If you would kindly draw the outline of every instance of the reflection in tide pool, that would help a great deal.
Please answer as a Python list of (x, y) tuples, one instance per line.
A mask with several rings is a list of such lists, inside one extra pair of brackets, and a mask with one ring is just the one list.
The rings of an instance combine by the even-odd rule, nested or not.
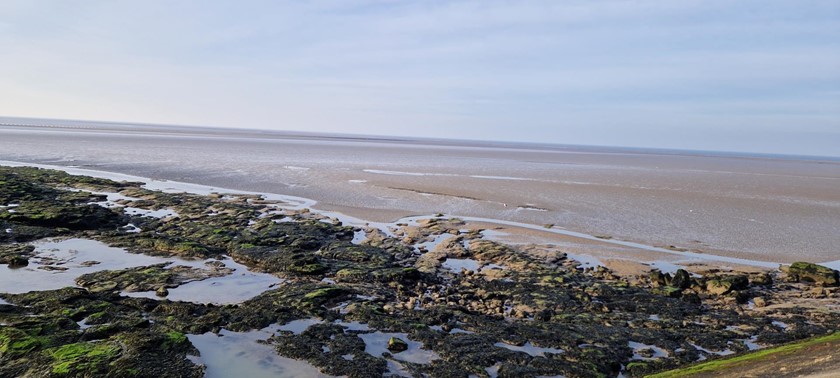
[[(235, 269), (230, 275), (189, 282), (174, 288), (169, 289), (169, 293), (166, 299), (173, 301), (181, 301), (205, 304), (210, 303), (220, 305), (241, 303), (277, 286), (284, 281), (274, 275), (250, 271), (247, 267), (234, 261), (227, 256), (222, 262), (228, 268)], [(149, 298), (158, 300), (163, 299), (156, 295), (154, 291), (147, 292), (136, 292), (132, 293), (126, 292), (120, 293), (125, 296)]]
[(306, 362), (283, 357), (277, 354), (272, 345), (258, 342), (268, 339), (277, 328), (276, 326), (260, 330), (245, 332), (234, 332), (223, 330), (217, 335), (209, 332), (201, 335), (187, 335), (190, 341), (200, 352), (201, 357), (189, 357), (194, 363), (206, 365), (206, 378), (223, 378), (232, 377), (253, 378), (270, 377), (274, 378), (313, 377), (330, 377), (321, 373), (318, 369)]
[(76, 286), (75, 279), (84, 274), (105, 270), (116, 270), (156, 264), (174, 260), (130, 253), (120, 248), (110, 247), (98, 241), (86, 239), (68, 239), (66, 240), (50, 240), (32, 243), (36, 247), (35, 252), (36, 256), (31, 258), (28, 266), (20, 268), (11, 268), (7, 265), (0, 265), (0, 292), (17, 294), (33, 291), (54, 290), (69, 286)]

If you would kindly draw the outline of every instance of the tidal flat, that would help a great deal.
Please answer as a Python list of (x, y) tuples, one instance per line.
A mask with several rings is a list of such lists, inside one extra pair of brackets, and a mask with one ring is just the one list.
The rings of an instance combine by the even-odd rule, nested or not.
[[(633, 149), (357, 136), (124, 124), (58, 125), (47, 127), (24, 125), (0, 127), (0, 160), (82, 168), (261, 193), (279, 193), (315, 200), (318, 208), (376, 222), (390, 222), (410, 216), (441, 213), (532, 225), (555, 225), (554, 229), (601, 236), (606, 240), (632, 242), (665, 249), (775, 263), (790, 263), (803, 259), (815, 263), (840, 262), (836, 246), (840, 243), (840, 190), (840, 160), (829, 158), (726, 154), (706, 152)], [(564, 251), (636, 262), (639, 250), (550, 234), (552, 243), (562, 244)], [(670, 259), (666, 254), (647, 251), (643, 261)], [(522, 235), (519, 228), (509, 228), (511, 234)]]
[(618, 274), (603, 266), (583, 263), (558, 250), (504, 244), (496, 239), (500, 231), (475, 228), (460, 218), (440, 215), (387, 224), (348, 224), (332, 214), (311, 210), (305, 201), (247, 193), (161, 191), (141, 182), (117, 181), (29, 167), (0, 167), (0, 283), (0, 376), (223, 376), (231, 374), (259, 375), (378, 377), (384, 376), (577, 377), (640, 376), (835, 332), (840, 324), (840, 290), (837, 270), (801, 261), (780, 268), (652, 271), (634, 275)]

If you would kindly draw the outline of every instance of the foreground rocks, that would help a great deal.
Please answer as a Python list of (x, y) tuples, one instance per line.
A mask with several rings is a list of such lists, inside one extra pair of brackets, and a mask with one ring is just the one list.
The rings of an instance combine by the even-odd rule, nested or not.
[[(202, 269), (173, 265), (156, 265), (85, 274), (76, 281), (80, 287), (15, 295), (0, 293), (12, 305), (0, 304), (0, 376), (202, 376), (204, 370), (186, 357), (198, 354), (186, 335), (225, 330), (242, 332), (309, 318), (319, 320), (299, 332), (279, 331), (266, 340), (283, 356), (306, 361), (326, 374), (378, 378), (398, 365), (403, 373), (414, 375), (528, 377), (559, 374), (569, 377), (639, 376), (729, 354), (745, 352), (755, 345), (768, 346), (834, 331), (839, 323), (837, 283), (822, 269), (796, 264), (785, 272), (744, 273), (711, 269), (696, 275), (682, 269), (670, 274), (654, 271), (642, 277), (620, 277), (604, 268), (584, 269), (561, 253), (529, 253), (484, 238), (480, 230), (467, 229), (461, 220), (436, 217), (385, 229), (355, 228), (308, 211), (289, 209), (256, 196), (172, 194), (148, 191), (136, 183), (118, 183), (29, 168), (0, 168), (0, 205), (14, 204), (22, 211), (0, 213), (0, 239), (0, 263), (21, 267), (35, 255), (29, 242), (49, 236), (91, 238), (141, 254), (206, 259), (228, 256), (252, 269), (276, 275), (286, 282), (239, 304), (222, 306), (166, 300), (166, 293), (189, 281), (229, 275), (230, 271), (211, 264)], [(160, 298), (129, 298), (118, 294), (125, 291), (155, 291)], [(162, 218), (129, 214), (127, 207), (148, 211), (168, 210)], [(90, 204), (104, 202), (109, 196), (90, 192), (120, 194), (108, 207)]]

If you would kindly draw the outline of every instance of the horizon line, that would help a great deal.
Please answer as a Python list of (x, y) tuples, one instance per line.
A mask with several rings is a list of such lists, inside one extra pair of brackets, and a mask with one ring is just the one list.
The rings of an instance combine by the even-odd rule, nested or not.
[[(317, 137), (328, 140), (357, 140), (371, 142), (394, 142), (398, 143), (427, 142), (435, 142), (439, 145), (474, 147), (521, 148), (527, 146), (539, 149), (601, 149), (603, 153), (625, 153), (629, 152), (653, 154), (716, 157), (727, 157), (817, 161), (840, 162), (840, 156), (758, 152), (742, 151), (687, 149), (663, 147), (651, 147), (616, 145), (576, 144), (524, 141), (507, 141), (491, 139), (470, 139), (417, 136), (350, 133), (338, 133), (281, 129), (283, 130), (254, 127), (237, 127), (210, 125), (175, 124), (144, 122), (104, 120), (49, 118), (43, 118), (27, 116), (12, 116), (0, 115), (0, 126), (53, 128), (82, 131), (86, 130), (97, 131), (91, 127), (64, 125), (50, 125), (27, 123), (13, 123), (8, 120), (26, 121), (90, 123), (105, 126), (118, 126), (181, 129), (172, 131), (197, 131), (203, 129), (214, 131), (226, 131), (275, 134), (276, 136), (293, 137)], [(98, 131), (110, 131), (102, 129)]]

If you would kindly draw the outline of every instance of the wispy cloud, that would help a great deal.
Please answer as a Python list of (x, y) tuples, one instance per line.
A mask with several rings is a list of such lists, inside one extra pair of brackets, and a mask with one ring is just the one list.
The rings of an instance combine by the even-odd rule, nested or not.
[[(304, 2), (251, 1), (231, 3), (196, 1), (41, 1), (11, 1), (0, 3), (0, 114), (13, 115), (369, 133), (713, 149), (731, 149), (770, 152), (838, 154), (825, 146), (825, 137), (839, 146), (840, 113), (837, 95), (840, 83), (840, 5), (835, 1), (500, 1), (407, 1), (339, 0)], [(786, 143), (770, 143), (774, 137)]]

